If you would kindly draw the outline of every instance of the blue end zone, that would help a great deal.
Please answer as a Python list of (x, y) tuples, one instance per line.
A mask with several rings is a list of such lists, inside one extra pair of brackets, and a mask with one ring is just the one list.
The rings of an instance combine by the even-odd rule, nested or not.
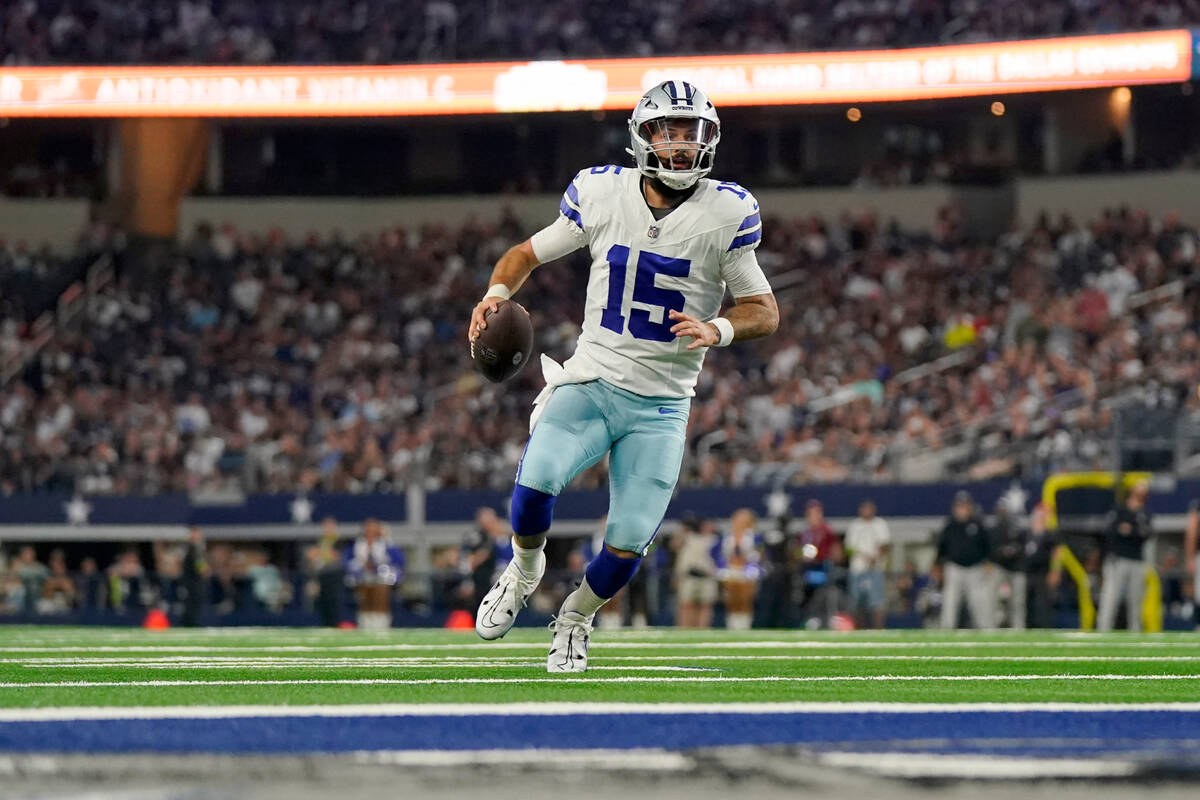
[(280, 754), (377, 750), (581, 749), (688, 749), (719, 746), (796, 744), (816, 749), (855, 749), (896, 752), (985, 753), (995, 755), (1101, 755), (1118, 752), (1153, 756), (1200, 752), (1200, 711), (1125, 711), (1063, 712), (1054, 711), (923, 713), (744, 713), (614, 714), (322, 717), (249, 717), (218, 719), (82, 720), (0, 723), (0, 751), (30, 753), (195, 753)]

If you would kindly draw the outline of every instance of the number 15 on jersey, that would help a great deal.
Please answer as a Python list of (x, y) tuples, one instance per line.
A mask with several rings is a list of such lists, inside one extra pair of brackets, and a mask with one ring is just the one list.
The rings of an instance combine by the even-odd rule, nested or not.
[[(662, 309), (662, 322), (653, 322), (649, 309), (631, 306), (628, 310), (628, 329), (630, 334), (638, 339), (666, 342), (674, 340), (669, 317), (669, 310), (683, 311), (686, 299), (681, 291), (657, 287), (656, 280), (659, 274), (681, 278), (689, 275), (691, 264), (689, 260), (670, 257), (647, 251), (641, 251), (637, 259), (632, 297), (633, 302)], [(609, 266), (608, 296), (601, 320), (601, 326), (617, 334), (625, 333), (627, 316), (623, 304), (626, 282), (629, 270), (630, 248), (622, 245), (612, 245), (606, 256)]]

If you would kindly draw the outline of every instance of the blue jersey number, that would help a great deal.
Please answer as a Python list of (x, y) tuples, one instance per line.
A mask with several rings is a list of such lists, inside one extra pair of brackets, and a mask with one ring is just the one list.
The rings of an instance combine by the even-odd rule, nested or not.
[[(682, 312), (686, 301), (682, 292), (658, 287), (655, 283), (657, 276), (661, 274), (676, 277), (686, 277), (690, 271), (690, 261), (644, 251), (639, 254), (634, 282), (633, 302), (663, 308), (662, 322), (651, 322), (649, 309), (631, 307), (629, 315), (629, 332), (637, 339), (668, 342), (676, 338), (670, 329), (673, 324), (669, 317), (669, 310)], [(624, 333), (626, 320), (622, 308), (630, 252), (627, 246), (615, 245), (610, 248), (606, 257), (610, 267), (607, 304), (602, 313), (601, 326), (618, 334)]]
[(745, 199), (747, 192), (745, 189), (735, 182), (722, 182), (718, 184), (717, 191), (728, 191), (734, 194), (740, 199)]

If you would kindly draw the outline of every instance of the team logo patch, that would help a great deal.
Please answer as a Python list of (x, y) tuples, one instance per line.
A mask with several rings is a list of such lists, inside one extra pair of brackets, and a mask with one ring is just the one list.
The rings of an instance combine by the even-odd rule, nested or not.
[(649, 238), (654, 239), (658, 238), (660, 231), (660, 227), (656, 225), (651, 225), (648, 230), (647, 235)]

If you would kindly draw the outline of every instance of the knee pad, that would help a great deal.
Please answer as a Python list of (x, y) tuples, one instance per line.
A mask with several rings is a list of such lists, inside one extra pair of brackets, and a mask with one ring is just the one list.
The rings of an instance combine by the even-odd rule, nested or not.
[(587, 585), (598, 598), (610, 599), (629, 582), (641, 562), (641, 558), (624, 559), (612, 554), (605, 548), (601, 548), (600, 553), (590, 562), (585, 573)]
[(551, 525), (556, 496), (523, 486), (518, 484), (514, 489), (510, 506), (510, 520), (514, 533), (519, 536), (533, 536), (547, 532)]

